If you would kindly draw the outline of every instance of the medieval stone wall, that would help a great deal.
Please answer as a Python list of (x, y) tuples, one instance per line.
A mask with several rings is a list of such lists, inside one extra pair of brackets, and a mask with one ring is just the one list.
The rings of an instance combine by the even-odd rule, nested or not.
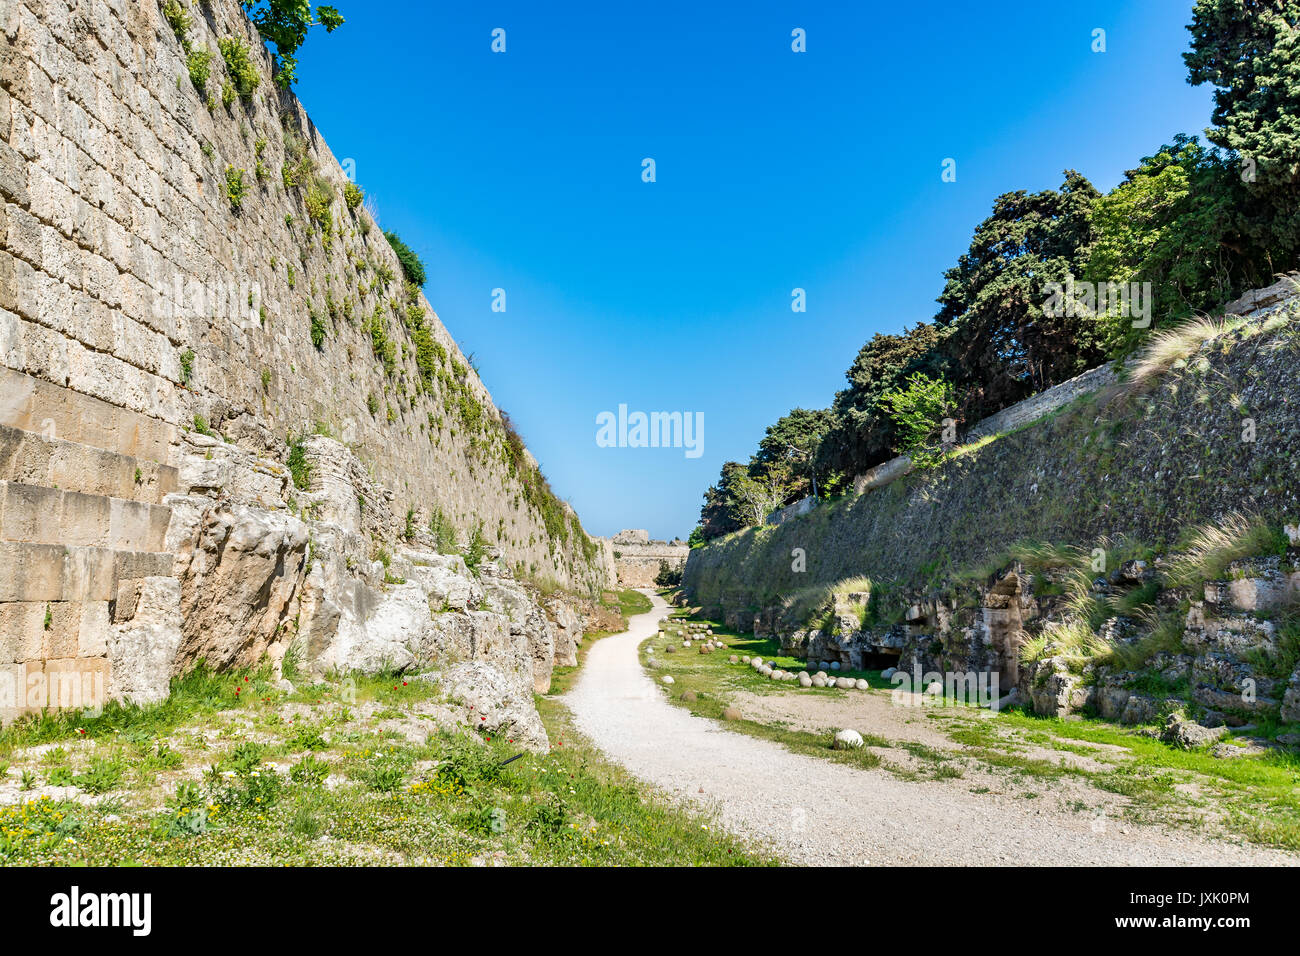
[[(271, 59), (237, 0), (182, 4), (193, 20), (181, 42), (157, 0), (0, 0), (0, 607), (0, 669), (20, 685), (30, 673), (87, 675), (125, 692), (152, 665), (163, 669), (144, 683), (156, 688), (174, 661), (150, 664), (129, 647), (131, 626), (180, 651), (201, 621), (173, 615), (225, 614), (219, 600), (197, 601), (195, 554), (267, 557), (265, 588), (245, 597), (260, 604), (231, 617), (255, 631), (229, 652), (234, 663), (276, 646), (310, 568), (310, 524), (347, 489), (346, 548), (349, 571), (402, 541), (428, 545), (427, 524), (436, 509), (451, 522), (463, 547), (477, 526), (505, 569), (588, 593), (614, 580), (607, 550), (587, 537), (573, 511), (538, 489), (532, 457), (514, 451), (488, 391), (419, 290), (404, 283), (400, 262), (367, 210), (344, 201), (345, 173), (296, 97), (274, 85)], [(260, 81), (247, 99), (237, 96), (217, 44), (231, 38), (247, 46)], [(306, 457), (315, 473), (290, 475), (288, 438), (331, 436)], [(201, 89), (190, 77), (185, 48), (211, 52), (210, 75)], [(342, 462), (349, 480), (327, 489), (330, 466)], [(224, 526), (231, 538), (205, 538)]]

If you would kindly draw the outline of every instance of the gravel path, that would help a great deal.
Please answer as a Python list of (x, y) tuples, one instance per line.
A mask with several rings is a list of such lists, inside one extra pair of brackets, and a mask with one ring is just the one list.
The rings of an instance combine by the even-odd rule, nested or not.
[(1111, 864), (1116, 865), (1296, 865), (1300, 860), (1286, 853), (1253, 845), (1210, 841), (1192, 833), (1097, 819), (1078, 814), (1048, 812), (1028, 801), (1002, 799), (896, 778), (884, 771), (866, 771), (794, 753), (777, 744), (724, 730), (722, 725), (669, 704), (640, 665), (636, 649), (653, 634), (667, 604), (652, 593), (655, 609), (631, 619), (629, 630), (593, 645), (574, 689), (562, 699), (572, 709), (578, 728), (604, 753), (643, 780), (717, 814), (724, 826), (798, 864), (885, 865)]

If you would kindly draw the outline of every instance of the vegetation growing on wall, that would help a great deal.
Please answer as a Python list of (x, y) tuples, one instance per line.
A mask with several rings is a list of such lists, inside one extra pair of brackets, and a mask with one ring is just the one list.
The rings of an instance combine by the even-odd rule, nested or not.
[(308, 0), (242, 0), (242, 4), (264, 40), (273, 44), (276, 49), (276, 83), (287, 90), (296, 79), (297, 62), (296, 53), (305, 41), (310, 27), (317, 24), (324, 26), (327, 33), (331, 33), (346, 21), (335, 7), (326, 5), (316, 6), (314, 13)]
[(406, 279), (418, 286), (423, 287), (426, 281), (426, 273), (424, 265), (416, 253), (407, 246), (395, 232), (387, 231), (383, 234), (396, 254), (401, 265)]

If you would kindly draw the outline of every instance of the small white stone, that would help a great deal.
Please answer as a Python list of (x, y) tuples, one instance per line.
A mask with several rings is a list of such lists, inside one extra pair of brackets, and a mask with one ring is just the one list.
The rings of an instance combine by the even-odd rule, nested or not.
[(857, 731), (850, 729), (842, 729), (835, 734), (833, 744), (834, 749), (839, 750), (856, 749), (860, 748), (864, 745), (864, 741), (862, 737)]

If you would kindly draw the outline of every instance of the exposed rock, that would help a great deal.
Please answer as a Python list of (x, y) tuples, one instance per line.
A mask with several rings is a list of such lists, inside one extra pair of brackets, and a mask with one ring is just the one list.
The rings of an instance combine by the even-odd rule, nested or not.
[(1287, 685), (1283, 699), (1279, 715), (1283, 722), (1292, 723), (1300, 722), (1300, 666), (1296, 667)]
[(864, 741), (861, 735), (857, 731), (850, 729), (841, 729), (834, 735), (833, 744), (833, 749), (840, 750), (858, 749), (864, 746)]
[(118, 617), (110, 628), (107, 643), (110, 676), (109, 697), (137, 704), (155, 703), (167, 698), (178, 652), (182, 640), (181, 619), (181, 582), (172, 577), (154, 577), (135, 582), (129, 601), (124, 595), (117, 601)]
[(1188, 719), (1181, 714), (1174, 713), (1167, 716), (1161, 735), (1161, 740), (1183, 749), (1197, 748), (1220, 739), (1228, 733), (1227, 727), (1208, 728)]
[(448, 695), (473, 708), (471, 723), (495, 735), (504, 735), (536, 752), (544, 752), (550, 747), (546, 731), (534, 706), (530, 688), (515, 677), (494, 664), (483, 661), (455, 663), (441, 674), (440, 685)]
[(735, 707), (726, 707), (723, 712), (723, 719), (730, 721), (735, 721), (743, 719), (742, 711)]
[[(287, 514), (203, 499), (208, 504), (191, 510), (183, 506), (198, 504), (192, 499), (183, 502), (168, 500), (173, 506), (173, 528), (168, 535), (180, 567), (182, 639), (173, 670), (182, 674), (200, 660), (218, 669), (255, 666), (280, 636), (288, 609), (306, 567), (308, 530), (303, 522)], [(182, 538), (177, 522), (188, 532)]]

